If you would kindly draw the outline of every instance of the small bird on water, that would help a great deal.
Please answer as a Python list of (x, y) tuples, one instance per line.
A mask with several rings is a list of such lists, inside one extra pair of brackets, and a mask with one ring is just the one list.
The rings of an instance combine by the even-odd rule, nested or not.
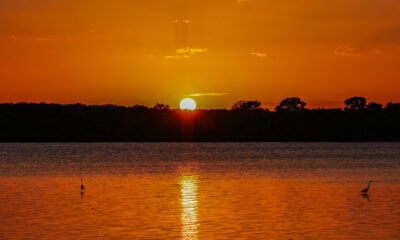
[(81, 190), (82, 192), (85, 188), (83, 184), (83, 180), (81, 176)]
[(360, 191), (363, 193), (366, 194), (368, 192), (370, 185), (373, 181), (370, 180), (368, 184), (368, 187)]

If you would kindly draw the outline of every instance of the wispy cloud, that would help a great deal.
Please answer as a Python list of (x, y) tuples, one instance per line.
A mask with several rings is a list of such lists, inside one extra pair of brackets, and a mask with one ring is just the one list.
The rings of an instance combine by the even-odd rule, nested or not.
[(181, 48), (176, 50), (176, 54), (177, 53), (183, 54), (181, 53), (193, 54), (191, 55), (198, 53), (202, 53), (207, 51), (207, 48), (193, 48), (188, 47), (184, 48)]
[(9, 35), (7, 38), (12, 41), (49, 41), (52, 40), (48, 37), (44, 36), (37, 36), (17, 35)]
[(182, 55), (170, 55), (164, 56), (164, 59), (172, 59), (176, 60), (188, 58), (190, 57), (190, 55), (184, 54)]
[(377, 55), (382, 55), (383, 53), (383, 51), (378, 49), (375, 49), (371, 51), (372, 54)]
[(49, 41), (50, 39), (46, 37), (36, 37), (35, 40), (40, 41)]
[(355, 48), (346, 46), (342, 46), (340, 47), (339, 47), (333, 52), (337, 55), (348, 57), (359, 56), (363, 54), (363, 50), (358, 48)]
[(250, 55), (255, 56), (260, 58), (265, 57), (268, 55), (264, 52), (250, 52)]
[(194, 97), (209, 96), (220, 96), (227, 95), (230, 93), (222, 92), (216, 92), (212, 93), (194, 93), (189, 95), (189, 96)]
[(191, 21), (187, 19), (181, 19), (183, 20), (176, 19), (172, 22), (177, 23), (179, 23), (180, 22), (188, 24), (192, 22)]
[(207, 48), (196, 48), (186, 47), (184, 48), (180, 48), (175, 51), (175, 54), (171, 55), (164, 56), (164, 59), (172, 59), (176, 60), (190, 58), (192, 55), (206, 52), (208, 51)]
[(376, 55), (382, 55), (383, 53), (383, 51), (379, 49), (367, 50), (369, 49), (352, 48), (354, 47), (341, 46), (343, 47), (339, 47), (333, 52), (337, 55), (348, 57), (351, 57), (363, 55), (371, 55), (369, 54)]

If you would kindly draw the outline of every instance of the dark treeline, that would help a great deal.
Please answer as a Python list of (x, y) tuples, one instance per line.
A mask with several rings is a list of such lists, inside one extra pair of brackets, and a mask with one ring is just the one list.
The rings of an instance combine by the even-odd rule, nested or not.
[(0, 104), (0, 141), (17, 142), (26, 141), (123, 141), (400, 141), (400, 103), (389, 103), (384, 107), (380, 104), (366, 102), (365, 98), (359, 97), (355, 97), (345, 100), (345, 109), (306, 109), (306, 103), (297, 98), (286, 98), (279, 104), (273, 112), (262, 108), (259, 101), (240, 101), (234, 104), (230, 110), (200, 110), (192, 112), (188, 111), (171, 110), (168, 105), (158, 104), (151, 108), (137, 105), (132, 107), (125, 107), (113, 105), (97, 105), (91, 106), (79, 104), (65, 105), (40, 103), (40, 104), (25, 103), (9, 104)]

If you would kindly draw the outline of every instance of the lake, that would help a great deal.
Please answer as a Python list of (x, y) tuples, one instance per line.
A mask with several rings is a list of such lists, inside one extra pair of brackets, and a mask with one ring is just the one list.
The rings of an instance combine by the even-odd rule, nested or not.
[[(400, 239), (400, 143), (0, 143), (0, 239), (320, 239)], [(369, 180), (373, 180), (368, 195), (361, 195), (360, 191), (366, 188)], [(86, 189), (81, 193), (81, 176)]]

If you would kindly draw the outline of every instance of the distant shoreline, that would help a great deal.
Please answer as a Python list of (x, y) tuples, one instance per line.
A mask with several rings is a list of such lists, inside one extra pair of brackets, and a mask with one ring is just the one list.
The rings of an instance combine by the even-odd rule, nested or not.
[(20, 103), (22, 104), (0, 104), (0, 142), (146, 142), (400, 142), (400, 109), (377, 109), (373, 110), (365, 109), (356, 111), (337, 109), (298, 109), (294, 111), (284, 111), (272, 112), (262, 109), (208, 110), (186, 111), (137, 107), (126, 108), (112, 105), (94, 106), (88, 106), (79, 104), (69, 105)]
[(142, 141), (0, 141), (0, 143), (198, 143), (253, 143), (375, 143), (373, 142), (380, 143), (395, 143), (400, 141), (351, 141), (353, 140), (345, 141), (332, 141), (328, 140), (316, 141), (307, 141), (309, 140), (304, 141), (298, 140), (300, 141), (289, 141), (291, 140), (285, 141), (264, 140), (258, 141), (216, 141), (201, 140), (183, 141), (171, 141), (167, 140), (163, 141), (162, 140), (158, 141), (147, 141)]

